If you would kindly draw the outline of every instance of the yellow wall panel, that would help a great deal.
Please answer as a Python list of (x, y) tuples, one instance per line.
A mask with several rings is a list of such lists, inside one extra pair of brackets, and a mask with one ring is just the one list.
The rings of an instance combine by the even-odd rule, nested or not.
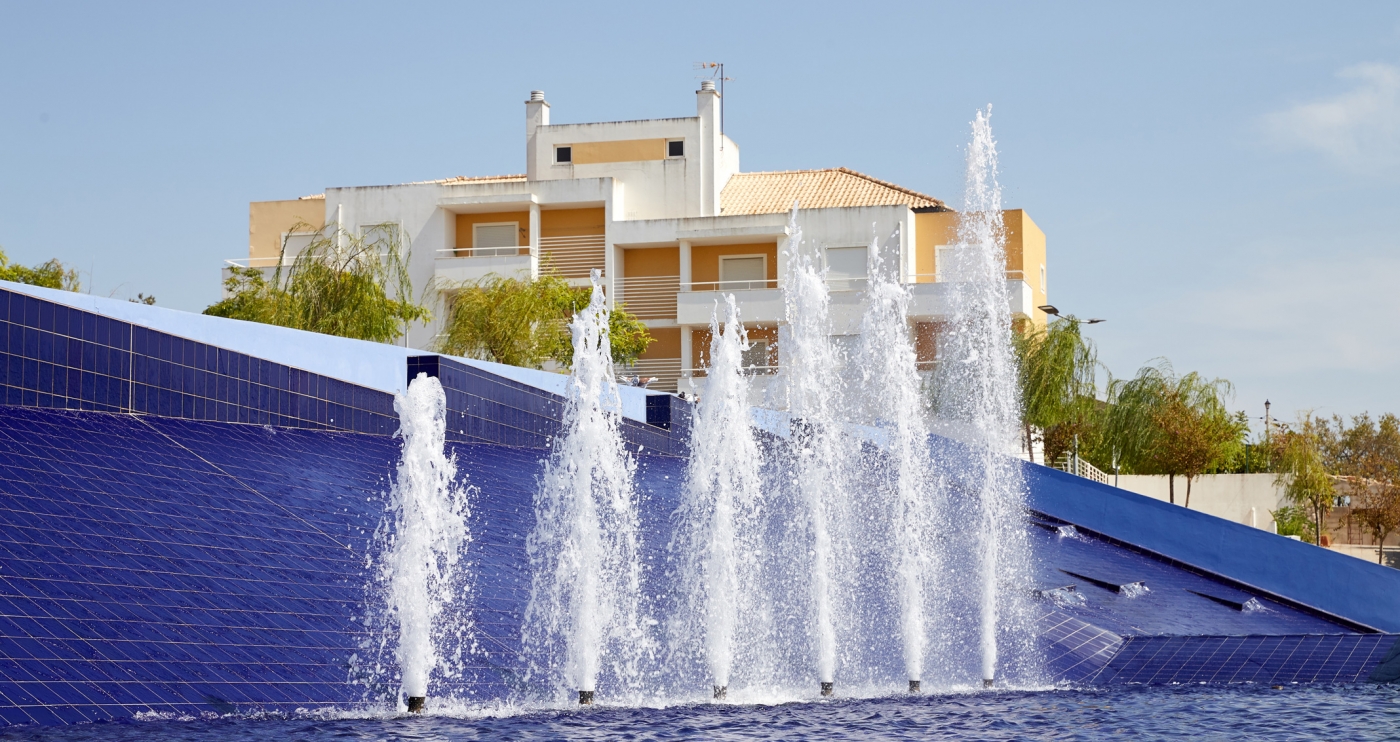
[(294, 230), (300, 224), (310, 225), (308, 231), (321, 230), (325, 225), (325, 201), (321, 199), (297, 199), (275, 201), (251, 202), (249, 206), (249, 258), (276, 259), (281, 255), (283, 234)]
[(669, 277), (679, 276), (679, 247), (662, 247), (660, 248), (638, 248), (622, 250), (621, 276), (626, 277), (661, 276)]
[(561, 209), (541, 210), (541, 236), (545, 238), (604, 235), (606, 226), (605, 208)]
[(588, 142), (572, 144), (572, 163), (578, 165), (655, 160), (666, 159), (666, 138), (656, 139), (625, 140), (602, 142)]
[(651, 328), (648, 332), (655, 341), (649, 345), (645, 352), (639, 357), (643, 359), (678, 359), (681, 355), (681, 329), (676, 327), (668, 328)]

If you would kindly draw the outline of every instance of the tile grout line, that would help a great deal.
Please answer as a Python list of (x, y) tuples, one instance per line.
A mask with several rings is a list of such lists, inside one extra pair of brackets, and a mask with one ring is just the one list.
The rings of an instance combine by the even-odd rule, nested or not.
[(286, 512), (300, 522), (329, 539), (334, 543), (347, 549), (353, 551), (351, 546), (340, 541), (312, 523), (301, 517), (291, 510), (251, 486), (238, 477), (229, 473), (222, 468), (206, 459), (174, 438), (152, 425), (140, 415), (131, 415), (134, 419), (206, 464), (219, 473), (236, 482), (241, 486), (270, 503)]

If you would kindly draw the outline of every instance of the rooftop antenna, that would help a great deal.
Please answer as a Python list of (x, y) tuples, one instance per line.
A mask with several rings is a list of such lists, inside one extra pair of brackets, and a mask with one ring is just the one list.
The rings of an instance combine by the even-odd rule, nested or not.
[(720, 150), (724, 150), (724, 83), (729, 80), (724, 74), (724, 63), (720, 62), (699, 62), (695, 64), (695, 69), (702, 71), (713, 70), (709, 75), (707, 79), (717, 81), (719, 85), (719, 93), (721, 97), (721, 111), (720, 122), (721, 144)]

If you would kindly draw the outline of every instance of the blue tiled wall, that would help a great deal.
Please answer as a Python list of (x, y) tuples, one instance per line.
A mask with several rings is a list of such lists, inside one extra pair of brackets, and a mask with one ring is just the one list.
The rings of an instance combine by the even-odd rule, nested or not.
[[(152, 711), (188, 713), (255, 703), (271, 706), (351, 700), (344, 664), (357, 639), (347, 608), (361, 598), (353, 577), (361, 570), (363, 549), (351, 550), (365, 514), (364, 502), (382, 480), (395, 449), (391, 438), (288, 431), (106, 414), (48, 411), (0, 407), (0, 630), (0, 716), (9, 722), (73, 722)], [(223, 469), (187, 443), (213, 424), (229, 458), (284, 469), (277, 478), (254, 479)]]
[(391, 395), (11, 291), (0, 289), (0, 401), (7, 405), (115, 412), (133, 412), (189, 419), (352, 431), (389, 436), (397, 427)]
[(1094, 676), (1118, 653), (1123, 644), (1123, 637), (1056, 610), (1049, 610), (1038, 620), (1038, 635), (1045, 648), (1044, 658), (1046, 671), (1053, 679), (1081, 682)]
[(1154, 685), (1200, 683), (1248, 683), (1271, 684), (1309, 683), (1352, 683), (1367, 681), (1396, 643), (1397, 636), (1385, 634), (1345, 634), (1341, 635), (1267, 636), (1168, 636), (1128, 637), (1114, 658), (1089, 681), (1098, 685), (1139, 684)]
[(1400, 632), (1400, 571), (1260, 530), (1040, 466), (1024, 465), (1031, 507), (1040, 512), (1207, 573), (1219, 575), (1252, 588), (1383, 632)]
[[(363, 688), (350, 683), (350, 660), (361, 648), (368, 539), (382, 517), (399, 443), (391, 437), (0, 405), (0, 718), (7, 722), (74, 722), (153, 711), (193, 713), (353, 704), (362, 698)], [(1190, 641), (1155, 645), (1166, 637), (1125, 636), (1100, 626), (1094, 617), (1140, 624), (1157, 611), (1180, 627), (1245, 626), (1295, 630), (1318, 620), (1286, 609), (1230, 619), (1228, 609), (1185, 591), (1212, 582), (1103, 542), (1070, 540), (1055, 552), (1046, 533), (1035, 537), (1041, 587), (1060, 584), (1057, 567), (1144, 578), (1153, 588), (1154, 600), (1118, 601), (1113, 595), (1094, 595), (1078, 616), (1053, 608), (1048, 659), (1058, 678), (1107, 683), (1160, 681), (1133, 657), (1158, 658), (1170, 678), (1194, 677), (1221, 664)], [(458, 443), (451, 446), (465, 480), (478, 488), (471, 522), (472, 612), (482, 653), (472, 657), (465, 676), (436, 688), (470, 699), (496, 699), (519, 691), (519, 631), (529, 583), (524, 541), (534, 517), (531, 502), (543, 459), (538, 449)], [(1346, 634), (1298, 641), (1287, 662), (1254, 678), (1352, 677), (1375, 671), (1393, 636)], [(647, 553), (663, 550), (685, 463), (673, 456), (643, 456), (638, 471)], [(1261, 648), (1242, 656), (1243, 665), (1274, 662)]]
[[(560, 430), (565, 404), (563, 397), (439, 356), (428, 355), (409, 357), (407, 373), (410, 381), (420, 373), (438, 377), (447, 395), (449, 440), (490, 443), (529, 448), (547, 448)], [(647, 452), (683, 456), (687, 454), (692, 410), (690, 404), (673, 395), (648, 399), (666, 399), (667, 426), (663, 427), (624, 418), (621, 426), (625, 441)]]

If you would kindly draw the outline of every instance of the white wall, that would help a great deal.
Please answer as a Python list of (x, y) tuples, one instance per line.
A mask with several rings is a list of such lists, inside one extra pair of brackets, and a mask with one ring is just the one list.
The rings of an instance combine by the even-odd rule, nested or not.
[[(1288, 504), (1284, 496), (1284, 488), (1275, 484), (1275, 473), (1255, 474), (1217, 474), (1198, 477), (1192, 484), (1190, 505), (1192, 509), (1232, 521), (1271, 531), (1275, 530), (1271, 511)], [(1118, 479), (1118, 487), (1163, 501), (1169, 501), (1169, 483), (1166, 475), (1121, 475)], [(1177, 476), (1175, 485), (1176, 504), (1184, 506), (1186, 498), (1186, 480)]]

